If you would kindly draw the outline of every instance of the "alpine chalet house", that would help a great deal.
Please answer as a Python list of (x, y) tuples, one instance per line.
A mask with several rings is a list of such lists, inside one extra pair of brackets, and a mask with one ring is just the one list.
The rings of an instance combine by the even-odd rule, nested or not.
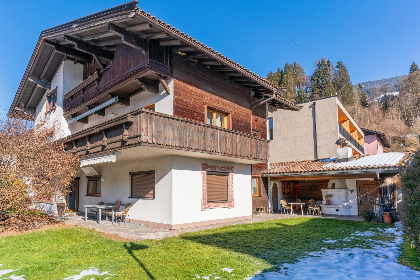
[(128, 214), (131, 222), (170, 228), (175, 228), (252, 218), (251, 164), (263, 164), (268, 162), (268, 149), (266, 111), (267, 104), (280, 109), (299, 110), (297, 106), (280, 97), (275, 86), (226, 57), (138, 8), (135, 1), (99, 12), (44, 31), (41, 34), (10, 109), (9, 116), (17, 116), (16, 112), (25, 112), (28, 119), (46, 122), (55, 129), (55, 140), (62, 139), (68, 145), (68, 151), (79, 155), (81, 160), (79, 174), (67, 199), (67, 210), (84, 210), (83, 205), (120, 201), (133, 204)]

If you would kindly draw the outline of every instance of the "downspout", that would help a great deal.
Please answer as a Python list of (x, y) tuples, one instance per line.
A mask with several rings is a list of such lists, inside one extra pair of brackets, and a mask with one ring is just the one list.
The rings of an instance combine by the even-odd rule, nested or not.
[(318, 159), (317, 142), (317, 134), (316, 117), (316, 102), (313, 102), (312, 106), (312, 110), (313, 126), (313, 130), (314, 148), (314, 159)]
[[(268, 102), (265, 103), (266, 109), (266, 126), (267, 136), (270, 136), (269, 135), (269, 129), (268, 112)], [(267, 165), (267, 169), (270, 169), (270, 157), (268, 157)], [(270, 144), (268, 147), (268, 153), (270, 156)], [(274, 122), (273, 125), (274, 127)], [(268, 137), (266, 137), (268, 138), (270, 137)]]

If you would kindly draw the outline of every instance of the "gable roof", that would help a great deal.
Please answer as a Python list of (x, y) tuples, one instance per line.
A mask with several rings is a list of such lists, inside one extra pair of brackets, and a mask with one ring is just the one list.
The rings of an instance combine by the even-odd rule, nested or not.
[(338, 162), (334, 159), (313, 160), (289, 162), (275, 163), (270, 163), (270, 169), (263, 172), (263, 174), (270, 175), (279, 175), (283, 176), (288, 175), (292, 176), (297, 174), (302, 175), (311, 175), (315, 173), (319, 174), (322, 173), (331, 174), (350, 171), (353, 173), (365, 174), (375, 172), (397, 172), (408, 164), (413, 157), (413, 153), (402, 153), (392, 152), (390, 153), (383, 153), (370, 156), (366, 156), (346, 162)]
[(9, 110), (9, 116), (13, 116), (15, 111), (20, 109), (21, 103), (28, 113), (33, 113), (46, 91), (37, 81), (50, 83), (61, 62), (69, 56), (60, 51), (61, 46), (72, 49), (73, 43), (67, 41), (65, 35), (69, 35), (77, 39), (111, 52), (115, 49), (115, 45), (123, 41), (121, 36), (109, 29), (109, 24), (114, 24), (119, 28), (146, 40), (158, 40), (160, 45), (171, 46), (173, 51), (180, 54), (220, 73), (231, 79), (253, 90), (255, 97), (266, 99), (275, 96), (275, 105), (280, 108), (298, 110), (300, 107), (278, 95), (274, 93), (278, 88), (263, 78), (204, 44), (187, 35), (163, 21), (138, 8), (136, 0), (96, 13), (92, 14), (70, 22), (42, 31), (11, 106)]
[(390, 143), (389, 143), (387, 138), (385, 134), (386, 133), (384, 133), (377, 131), (365, 128), (361, 128), (365, 135), (370, 135), (375, 134), (379, 137), (382, 142), (384, 146), (385, 147), (390, 148)]

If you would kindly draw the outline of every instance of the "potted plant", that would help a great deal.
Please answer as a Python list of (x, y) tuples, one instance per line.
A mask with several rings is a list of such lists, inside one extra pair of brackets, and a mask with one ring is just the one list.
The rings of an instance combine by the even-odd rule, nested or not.
[(389, 210), (388, 206), (385, 206), (383, 214), (383, 222), (386, 223), (392, 223), (393, 219), (392, 214)]
[(331, 203), (330, 198), (333, 196), (330, 194), (328, 194), (324, 197), (326, 197), (326, 205), (330, 205)]

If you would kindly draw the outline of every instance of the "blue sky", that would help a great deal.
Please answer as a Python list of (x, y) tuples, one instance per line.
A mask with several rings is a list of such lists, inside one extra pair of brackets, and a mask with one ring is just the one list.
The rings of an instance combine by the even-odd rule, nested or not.
[[(204, 43), (263, 77), (270, 71), (284, 66), (286, 62), (298, 61), (309, 75), (313, 72), (315, 60), (326, 57), (335, 64), (338, 60), (342, 60), (349, 70), (351, 81), (355, 83), (406, 74), (412, 61), (420, 62), (420, 1), (356, 0), (325, 1), (273, 0), (248, 1), (230, 0), (207, 1), (139, 0), (139, 7)], [(89, 0), (55, 1), (51, 0), (21, 1), (4, 1), (0, 5), (0, 109), (4, 110), (9, 108), (41, 31), (46, 29), (101, 10), (127, 2), (114, 0)]]

